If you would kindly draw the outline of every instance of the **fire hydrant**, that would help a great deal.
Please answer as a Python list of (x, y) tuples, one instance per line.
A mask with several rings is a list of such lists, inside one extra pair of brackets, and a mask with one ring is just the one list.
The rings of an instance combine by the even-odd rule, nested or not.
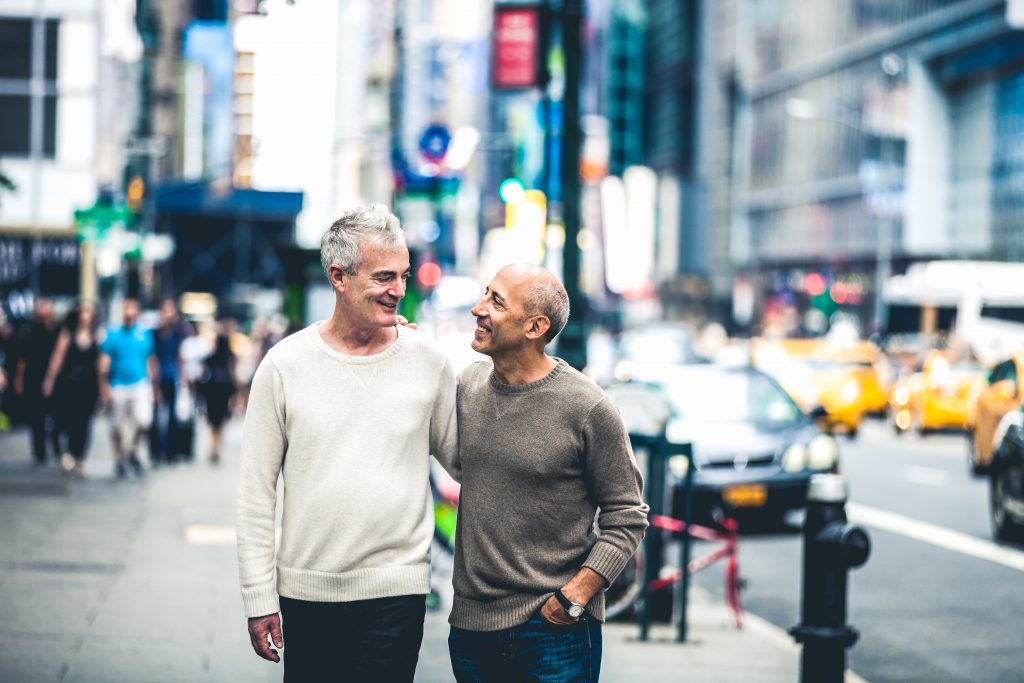
[(859, 632), (847, 623), (847, 589), (848, 569), (864, 565), (870, 553), (870, 538), (863, 528), (848, 523), (845, 511), (847, 489), (845, 477), (833, 474), (812, 475), (808, 488), (806, 517), (804, 524), (804, 545), (801, 623), (790, 629), (790, 634), (803, 645), (800, 683), (843, 683), (845, 675), (846, 651), (858, 640)]

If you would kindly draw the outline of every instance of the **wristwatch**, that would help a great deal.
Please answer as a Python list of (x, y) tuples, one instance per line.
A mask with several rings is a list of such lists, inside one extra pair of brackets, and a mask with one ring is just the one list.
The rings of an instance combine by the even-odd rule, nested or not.
[(554, 594), (556, 598), (570, 617), (574, 619), (578, 619), (584, 614), (585, 610), (584, 605), (573, 602), (562, 593), (561, 589), (557, 589)]

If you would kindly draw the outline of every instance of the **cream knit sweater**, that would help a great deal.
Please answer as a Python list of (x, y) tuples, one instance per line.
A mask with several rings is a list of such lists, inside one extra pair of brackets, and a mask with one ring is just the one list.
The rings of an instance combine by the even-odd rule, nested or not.
[[(239, 572), (246, 617), (261, 616), (278, 612), (278, 595), (309, 601), (341, 602), (429, 592), (429, 556), (433, 527), (432, 503), (428, 482), (429, 453), (448, 465), (454, 457), (457, 443), (454, 372), (439, 349), (420, 333), (399, 326), (397, 341), (381, 353), (369, 356), (349, 356), (335, 351), (322, 339), (318, 322), (273, 346), (254, 376), (244, 424), (237, 520)], [(284, 478), (282, 533), (275, 559), (275, 512), (278, 475)]]

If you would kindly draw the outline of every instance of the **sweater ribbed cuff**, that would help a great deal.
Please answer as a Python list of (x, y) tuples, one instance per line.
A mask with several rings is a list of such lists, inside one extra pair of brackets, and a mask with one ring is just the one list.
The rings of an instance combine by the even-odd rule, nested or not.
[(246, 618), (265, 616), (278, 613), (279, 609), (278, 596), (272, 583), (248, 588), (242, 588), (242, 595)]
[(286, 597), (315, 602), (344, 602), (430, 593), (430, 565), (425, 562), (409, 566), (366, 568), (339, 573), (332, 573), (278, 566), (278, 591)]
[(625, 555), (617, 548), (609, 544), (598, 541), (594, 546), (583, 566), (588, 567), (603, 577), (610, 585), (623, 569), (630, 558)]

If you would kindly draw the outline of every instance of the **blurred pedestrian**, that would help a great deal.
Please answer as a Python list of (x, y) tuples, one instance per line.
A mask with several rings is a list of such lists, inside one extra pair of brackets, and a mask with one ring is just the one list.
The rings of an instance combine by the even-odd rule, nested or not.
[(183, 340), (180, 350), (183, 380), (176, 398), (175, 410), (178, 426), (177, 449), (184, 460), (189, 461), (193, 459), (195, 436), (195, 418), (199, 384), (204, 372), (204, 360), (212, 353), (216, 336), (215, 324), (211, 321), (204, 320), (197, 322), (194, 333)]
[[(459, 451), (455, 470), (462, 482), (453, 574), (454, 599), (450, 619), (449, 650), (457, 682), (534, 681), (597, 682), (601, 663), (601, 623), (604, 619), (604, 589), (616, 578), (634, 553), (646, 530), (648, 509), (641, 496), (642, 481), (619, 412), (598, 386), (560, 359), (547, 355), (544, 350), (568, 320), (569, 300), (563, 285), (548, 271), (533, 266), (508, 266), (498, 272), (471, 313), (478, 319), (472, 349), (491, 357), (467, 367), (459, 376), (458, 401)], [(600, 534), (594, 534), (595, 512)]]
[(230, 339), (222, 331), (216, 338), (213, 352), (203, 361), (203, 370), (199, 386), (199, 392), (204, 402), (207, 422), (210, 428), (211, 436), (210, 460), (214, 463), (219, 462), (220, 455), (222, 427), (230, 414), (231, 403), (236, 391), (235, 374), (236, 359), (230, 347)]
[[(238, 509), (238, 549), (242, 592), (252, 646), (258, 655), (277, 663), (282, 645), (281, 616), (287, 638), (285, 680), (412, 681), (422, 639), (426, 596), (430, 589), (430, 548), (433, 535), (432, 502), (428, 480), (430, 453), (448, 464), (457, 444), (454, 373), (436, 343), (411, 329), (396, 327), (396, 314), (410, 271), (409, 253), (397, 218), (379, 204), (346, 212), (322, 237), (321, 260), (336, 298), (332, 317), (291, 335), (271, 348), (256, 371), (244, 424)], [(287, 490), (279, 548), (275, 555), (276, 490), (280, 474)]]
[(100, 370), (95, 309), (90, 304), (82, 303), (68, 314), (60, 331), (43, 384), (43, 396), (52, 398), (58, 431), (66, 449), (61, 456), (62, 469), (81, 478), (85, 476), (84, 467), (93, 416), (99, 394)]
[(112, 434), (116, 462), (115, 473), (118, 478), (125, 478), (129, 465), (137, 476), (142, 476), (143, 470), (137, 452), (152, 424), (154, 404), (162, 401), (158, 385), (159, 372), (152, 332), (139, 326), (140, 303), (135, 298), (125, 298), (122, 308), (122, 325), (109, 330), (101, 346), (101, 397), (110, 405)]
[(150, 442), (151, 454), (154, 464), (175, 462), (179, 454), (176, 442), (180, 427), (176, 409), (178, 392), (183, 380), (181, 350), (183, 342), (189, 335), (187, 324), (180, 317), (178, 308), (173, 298), (167, 298), (161, 303), (160, 314), (160, 323), (153, 334), (156, 354), (159, 367), (159, 383), (160, 401), (154, 411), (154, 428)]
[(256, 369), (262, 357), (259, 339), (251, 337), (242, 330), (237, 321), (231, 318), (225, 318), (221, 323), (221, 332), (229, 337), (231, 349), (236, 359), (235, 368), (235, 379), (237, 390), (237, 400), (243, 411), (247, 405), (248, 396)]
[(60, 452), (50, 401), (42, 392), (43, 381), (59, 334), (59, 327), (50, 298), (41, 297), (36, 300), (32, 317), (19, 339), (14, 391), (19, 398), (22, 417), (31, 430), (32, 453), (36, 464), (41, 466), (47, 462), (49, 447), (53, 450), (55, 458), (59, 458)]
[(15, 376), (18, 358), (17, 339), (16, 331), (2, 307), (0, 307), (0, 358), (0, 412), (0, 427), (8, 430), (17, 417), (16, 410), (17, 398), (14, 394), (12, 383)]

